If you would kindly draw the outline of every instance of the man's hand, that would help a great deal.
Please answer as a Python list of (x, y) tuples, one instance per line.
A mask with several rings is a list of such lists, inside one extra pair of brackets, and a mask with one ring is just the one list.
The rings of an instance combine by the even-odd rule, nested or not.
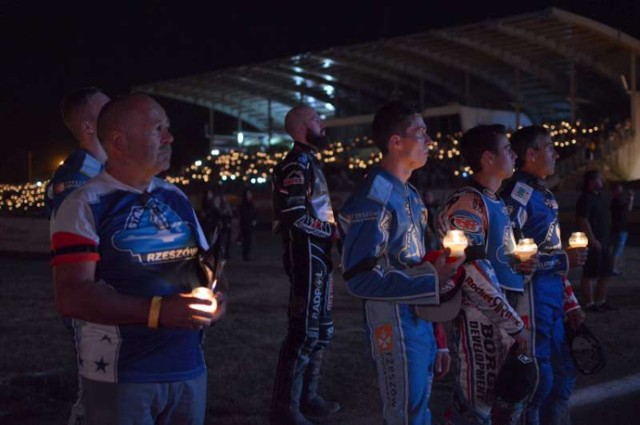
[(576, 330), (584, 323), (585, 318), (585, 314), (580, 307), (576, 309), (572, 310), (567, 313), (567, 320), (569, 325), (571, 329)]
[(518, 273), (525, 275), (530, 275), (534, 273), (538, 267), (539, 263), (539, 258), (537, 254), (535, 254), (525, 261), (523, 262), (516, 260), (516, 268)]
[(582, 267), (586, 263), (588, 252), (588, 248), (576, 248), (568, 247), (566, 251), (569, 261), (569, 268), (578, 267)]
[(451, 252), (450, 248), (446, 248), (443, 252), (443, 254), (439, 256), (433, 264), (433, 265), (437, 272), (438, 276), (439, 282), (444, 282), (450, 279), (454, 276), (458, 269), (463, 263), (466, 258), (464, 254), (460, 257), (456, 258), (450, 257), (449, 256)]
[[(213, 304), (211, 300), (196, 298), (189, 294), (182, 294), (163, 298), (160, 310), (159, 323), (160, 327), (173, 328), (201, 329), (210, 325), (216, 312), (210, 311)], [(195, 310), (189, 305), (201, 305), (202, 309)]]
[(518, 334), (511, 336), (514, 340), (514, 354), (518, 355), (521, 354), (528, 354), (529, 343), (531, 335), (529, 329), (523, 328)]
[(436, 379), (441, 379), (449, 372), (451, 363), (451, 358), (450, 354), (448, 350), (444, 351), (438, 350), (436, 355), (434, 369)]

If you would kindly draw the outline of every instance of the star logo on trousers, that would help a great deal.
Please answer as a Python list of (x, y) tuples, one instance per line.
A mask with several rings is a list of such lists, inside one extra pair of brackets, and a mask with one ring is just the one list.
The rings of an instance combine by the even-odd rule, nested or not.
[(96, 372), (99, 371), (106, 373), (106, 367), (110, 364), (105, 362), (103, 357), (100, 357), (102, 358), (98, 361), (94, 361), (94, 362), (96, 365)]

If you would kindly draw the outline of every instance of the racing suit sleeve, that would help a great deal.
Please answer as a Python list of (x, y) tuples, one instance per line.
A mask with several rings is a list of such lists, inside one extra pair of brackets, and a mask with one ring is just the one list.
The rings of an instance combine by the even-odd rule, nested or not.
[(343, 244), (342, 260), (348, 292), (355, 296), (368, 299), (400, 302), (406, 304), (435, 305), (439, 303), (438, 279), (436, 270), (430, 263), (425, 262), (415, 267), (394, 267), (389, 258), (391, 254), (387, 250), (393, 218), (391, 213), (384, 206), (369, 199), (363, 199), (356, 209), (340, 212), (339, 221)]
[[(523, 321), (510, 305), (502, 291), (499, 287), (493, 267), (488, 259), (474, 259), (464, 264), (465, 276), (462, 286), (463, 295), (490, 320), (497, 326), (503, 329), (510, 335), (514, 335), (521, 331), (524, 326)], [(438, 232), (441, 243), (448, 230), (460, 230), (464, 232), (468, 239), (470, 246), (476, 246), (485, 247), (488, 222), (486, 208), (480, 195), (474, 192), (462, 192), (454, 195), (445, 205), (438, 218)]]
[(284, 165), (276, 177), (275, 188), (278, 192), (278, 196), (280, 197), (281, 209), (279, 213), (279, 224), (283, 230), (296, 229), (306, 234), (320, 238), (327, 239), (331, 238), (334, 232), (335, 225), (327, 221), (323, 221), (310, 214), (308, 208), (308, 197), (313, 186), (313, 174), (310, 169), (310, 164), (303, 164), (299, 162), (290, 162)]

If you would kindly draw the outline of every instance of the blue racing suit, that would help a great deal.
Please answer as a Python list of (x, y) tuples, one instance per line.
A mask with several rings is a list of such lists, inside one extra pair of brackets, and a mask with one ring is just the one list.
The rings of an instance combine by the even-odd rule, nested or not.
[(352, 295), (364, 299), (365, 318), (373, 356), (376, 361), (379, 385), (383, 403), (383, 417), (386, 425), (427, 425), (431, 423), (429, 402), (436, 348), (432, 324), (416, 316), (414, 304), (439, 304), (439, 284), (436, 271), (430, 263), (421, 263), (425, 252), (423, 235), (427, 225), (427, 211), (414, 187), (401, 181), (381, 168), (376, 168), (369, 173), (363, 185), (358, 188), (344, 204), (338, 218), (343, 244), (342, 260), (347, 289)]
[[(520, 417), (525, 403), (509, 403), (495, 398), (494, 384), (513, 341), (510, 335), (518, 334), (524, 326), (520, 310), (524, 303), (519, 300), (524, 288), (523, 277), (512, 270), (510, 254), (516, 248), (511, 225), (504, 203), (491, 191), (472, 180), (469, 185), (453, 193), (446, 201), (438, 217), (438, 232), (441, 242), (448, 230), (462, 230), (468, 238), (467, 259), (464, 266), (465, 276), (462, 287), (462, 308), (455, 322), (456, 337), (453, 346), (459, 361), (459, 367), (454, 394), (454, 405), (446, 413), (447, 424), (500, 425), (513, 423)], [(509, 291), (517, 301), (518, 309), (511, 306), (504, 291)]]
[(553, 425), (563, 423), (568, 417), (568, 402), (575, 383), (575, 371), (564, 336), (564, 314), (579, 307), (570, 283), (566, 278), (568, 267), (568, 257), (562, 248), (558, 215), (558, 204), (552, 192), (547, 189), (541, 180), (523, 171), (519, 171), (502, 187), (501, 196), (506, 204), (515, 227), (515, 233), (522, 237), (533, 238), (538, 246), (540, 264), (532, 279), (532, 283), (528, 285), (530, 308), (530, 326), (532, 330), (532, 342), (538, 373), (538, 385), (526, 409), (526, 423), (532, 425), (546, 424)]

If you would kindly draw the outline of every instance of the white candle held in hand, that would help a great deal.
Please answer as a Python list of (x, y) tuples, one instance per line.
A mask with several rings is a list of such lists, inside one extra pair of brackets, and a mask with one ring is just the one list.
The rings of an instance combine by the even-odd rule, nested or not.
[(569, 239), (569, 246), (572, 248), (586, 248), (588, 245), (588, 238), (587, 238), (585, 233), (583, 232), (575, 232), (573, 233), (572, 233)]
[(217, 301), (215, 298), (212, 290), (206, 287), (197, 287), (192, 290), (191, 295), (196, 298), (206, 300), (211, 300), (212, 304), (211, 305), (197, 304), (190, 304), (189, 307), (194, 310), (208, 312), (212, 313), (216, 311), (217, 307)]
[(464, 253), (465, 248), (468, 246), (468, 241), (466, 236), (463, 231), (459, 230), (448, 230), (443, 240), (443, 244), (444, 248), (450, 248), (451, 250), (450, 257), (461, 257)]
[(529, 238), (524, 238), (519, 241), (514, 252), (514, 253), (521, 262), (525, 262), (537, 253), (538, 248), (533, 239)]

